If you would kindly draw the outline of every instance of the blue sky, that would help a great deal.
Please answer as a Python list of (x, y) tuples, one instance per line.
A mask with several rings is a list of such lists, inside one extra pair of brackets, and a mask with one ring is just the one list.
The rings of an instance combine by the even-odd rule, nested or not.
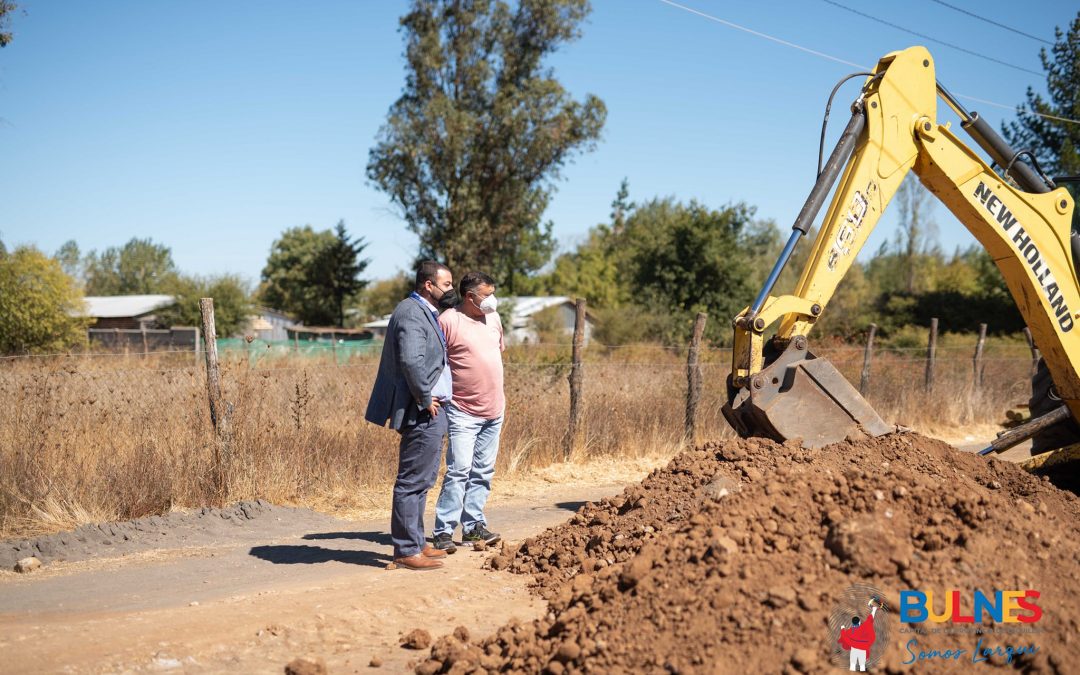
[[(408, 3), (396, 0), (292, 2), (106, 1), (94, 2), (19, 0), (26, 13), (14, 16), (15, 41), (0, 52), (0, 237), (7, 245), (34, 244), (49, 254), (71, 238), (86, 252), (146, 236), (169, 246), (180, 269), (195, 274), (238, 273), (255, 283), (274, 239), (287, 227), (309, 224), (324, 230), (344, 218), (350, 231), (368, 241), (369, 277), (384, 277), (410, 265), (416, 242), (385, 197), (364, 177), (368, 151), (403, 82), (402, 40), (396, 24)], [(669, 195), (714, 206), (744, 200), (787, 232), (813, 182), (820, 125), (826, 98), (836, 80), (854, 69), (749, 35), (654, 0), (596, 0), (582, 39), (561, 50), (550, 63), (575, 97), (594, 92), (604, 100), (610, 113), (601, 143), (568, 166), (547, 214), (563, 249), (578, 243), (590, 226), (606, 220), (618, 183), (628, 177), (633, 200)], [(906, 34), (819, 0), (776, 0), (767, 3), (681, 0), (699, 11), (869, 67), (884, 53), (922, 42), (935, 56), (938, 78), (953, 91), (1009, 105), (1022, 102), (1028, 85), (1042, 92), (1044, 79)], [(1040, 73), (1039, 44), (928, 0), (897, 3), (843, 2), (847, 5), (934, 38)], [(1024, 2), (948, 2), (1052, 42), (1054, 26), (1065, 27), (1076, 12), (1069, 3), (1035, 0)], [(948, 250), (974, 241), (940, 204), (934, 211), (941, 244)], [(838, 134), (858, 85), (849, 85), (838, 97), (831, 129)], [(1012, 112), (967, 100), (997, 128)], [(876, 249), (895, 227), (895, 211), (884, 219), (865, 250)]]

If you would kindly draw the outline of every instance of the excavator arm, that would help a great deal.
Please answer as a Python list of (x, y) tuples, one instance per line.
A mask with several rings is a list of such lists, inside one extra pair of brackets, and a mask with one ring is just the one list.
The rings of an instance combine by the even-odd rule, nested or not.
[[(799, 437), (810, 448), (853, 437), (882, 435), (892, 430), (831, 364), (811, 354), (806, 336), (826, 310), (829, 301), (909, 171), (914, 171), (923, 184), (966, 226), (993, 258), (1044, 356), (1057, 390), (1075, 419), (1080, 417), (1080, 302), (1071, 231), (1073, 199), (1064, 188), (1053, 189), (1026, 163), (975, 113), (968, 113), (936, 81), (932, 59), (926, 48), (914, 47), (883, 57), (865, 83), (861, 94), (852, 107), (852, 116), (795, 223), (784, 251), (754, 303), (735, 318), (733, 359), (724, 414), (740, 435), (769, 437), (783, 441)], [(813, 245), (809, 259), (792, 295), (772, 296), (771, 291), (800, 238), (807, 233), (837, 178), (839, 182)], [(963, 118), (962, 125), (1022, 189), (1006, 181), (945, 125), (937, 122), (938, 95)], [(776, 323), (775, 336), (765, 337)]]

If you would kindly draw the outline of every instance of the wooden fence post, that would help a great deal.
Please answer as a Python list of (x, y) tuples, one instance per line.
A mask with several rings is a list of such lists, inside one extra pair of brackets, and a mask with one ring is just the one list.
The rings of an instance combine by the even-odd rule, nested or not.
[(143, 350), (143, 357), (144, 359), (148, 358), (148, 354), (149, 350), (148, 345), (147, 331), (145, 325), (140, 324), (142, 344)]
[(707, 313), (700, 312), (696, 315), (688, 353), (687, 366), (687, 378), (688, 382), (684, 428), (684, 444), (693, 445), (695, 438), (695, 428), (696, 410), (700, 400), (702, 383), (702, 374), (699, 362), (700, 345), (707, 318)]
[(1026, 325), (1023, 330), (1023, 331), (1031, 353), (1032, 359), (1030, 378), (1032, 378), (1036, 375), (1038, 368), (1038, 363), (1041, 357), (1040, 351), (1035, 344), (1030, 330)]
[(564, 441), (564, 459), (569, 460), (578, 442), (580, 437), (583, 378), (582, 365), (582, 356), (586, 315), (586, 300), (579, 297), (576, 301), (576, 309), (572, 348), (572, 367), (568, 378), (570, 387), (570, 409), (569, 424)]
[(934, 383), (934, 373), (936, 353), (936, 346), (938, 330), (938, 318), (932, 318), (930, 327), (927, 356), (925, 378), (925, 391), (930, 393), (933, 389)]
[(864, 358), (860, 381), (859, 391), (861, 395), (865, 396), (868, 390), (873, 348), (873, 343), (877, 327), (875, 323), (871, 323), (868, 330), (866, 346), (864, 352)]
[(975, 391), (980, 390), (983, 382), (983, 352), (986, 336), (987, 324), (981, 323), (979, 328), (979, 332), (973, 359), (973, 387)]
[(331, 338), (332, 354), (335, 366), (339, 365), (338, 364), (337, 342), (335, 333), (331, 331)]
[(214, 460), (215, 486), (219, 503), (223, 503), (227, 493), (227, 485), (225, 464), (228, 458), (230, 434), (229, 423), (229, 412), (221, 394), (221, 382), (216, 341), (216, 333), (213, 298), (201, 298), (200, 308), (205, 346), (205, 357), (207, 376), (207, 389), (212, 423), (218, 438), (214, 446)]

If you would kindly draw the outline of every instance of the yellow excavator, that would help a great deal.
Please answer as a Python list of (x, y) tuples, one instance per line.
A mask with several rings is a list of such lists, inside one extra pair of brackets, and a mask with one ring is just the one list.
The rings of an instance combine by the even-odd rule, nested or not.
[[(1062, 187), (1043, 174), (1033, 153), (1015, 150), (975, 112), (968, 111), (936, 79), (933, 59), (926, 49), (918, 46), (885, 55), (871, 72), (848, 77), (866, 76), (849, 120), (793, 226), (792, 233), (759, 294), (734, 320), (734, 345), (725, 416), (739, 435), (768, 437), (780, 441), (799, 438), (805, 447), (818, 447), (849, 438), (877, 436), (894, 431), (827, 360), (813, 356), (806, 339), (909, 170), (963, 223), (994, 259), (1042, 355), (1052, 383), (1049, 410), (1009, 433), (1007, 443), (1049, 433), (1080, 421), (1080, 287), (1075, 266), (1080, 263), (1080, 237), (1074, 215), (1076, 180), (1058, 179)], [(807, 264), (792, 295), (770, 294), (801, 238), (807, 234), (838, 178), (839, 183), (817, 234)], [(960, 117), (960, 125), (992, 161), (997, 170), (956, 136), (949, 123), (940, 124), (936, 113), (940, 98)], [(1001, 450), (1004, 440), (983, 451)]]

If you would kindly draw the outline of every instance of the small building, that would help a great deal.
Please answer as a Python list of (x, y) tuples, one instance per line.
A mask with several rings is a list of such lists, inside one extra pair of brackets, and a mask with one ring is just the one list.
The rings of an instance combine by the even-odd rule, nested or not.
[(257, 307), (257, 314), (251, 316), (248, 331), (254, 333), (256, 339), (267, 342), (285, 341), (290, 338), (288, 331), (299, 325), (291, 316), (278, 310), (264, 307)]
[(157, 312), (176, 303), (175, 297), (168, 295), (127, 295), (123, 296), (89, 296), (84, 298), (85, 315), (94, 320), (87, 330), (88, 340), (103, 348), (145, 353), (153, 351), (183, 349), (196, 351), (199, 347), (199, 329), (195, 327), (173, 326), (161, 326)]
[(363, 324), (362, 327), (372, 333), (376, 339), (385, 339), (386, 334), (390, 318), (391, 315), (386, 315), (377, 320), (368, 322)]
[(84, 298), (86, 311), (85, 315), (94, 319), (91, 329), (109, 330), (110, 329), (143, 330), (157, 328), (157, 311), (175, 304), (176, 298), (170, 295), (125, 295), (123, 296), (88, 296)]
[[(509, 308), (511, 313), (510, 322), (511, 329), (506, 337), (507, 344), (536, 344), (540, 339), (540, 328), (553, 329), (565, 336), (568, 341), (572, 338), (576, 315), (576, 307), (574, 299), (564, 296), (510, 296), (499, 298), (500, 306)], [(590, 342), (595, 321), (590, 313), (586, 310), (586, 324), (584, 330), (584, 341), (586, 345)], [(537, 325), (537, 315), (546, 310), (553, 310), (547, 314), (548, 321), (554, 322), (554, 326), (541, 327)]]

